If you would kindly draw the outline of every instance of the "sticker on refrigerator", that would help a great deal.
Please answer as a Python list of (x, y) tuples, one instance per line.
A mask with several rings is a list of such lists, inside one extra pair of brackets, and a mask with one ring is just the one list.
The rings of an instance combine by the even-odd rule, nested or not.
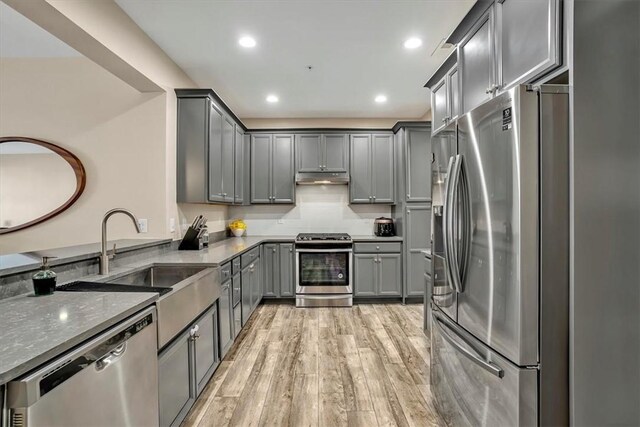
[(511, 107), (504, 109), (502, 113), (502, 130), (504, 131), (508, 130), (512, 128), (512, 107)]

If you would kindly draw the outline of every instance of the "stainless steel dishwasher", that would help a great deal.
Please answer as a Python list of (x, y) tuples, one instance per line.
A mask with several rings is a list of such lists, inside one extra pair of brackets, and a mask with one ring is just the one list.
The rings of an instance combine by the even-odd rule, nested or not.
[(157, 426), (159, 421), (156, 316), (156, 310), (153, 306), (138, 313), (22, 378), (9, 382), (7, 390), (7, 406), (9, 410), (9, 425), (14, 427), (33, 426)]

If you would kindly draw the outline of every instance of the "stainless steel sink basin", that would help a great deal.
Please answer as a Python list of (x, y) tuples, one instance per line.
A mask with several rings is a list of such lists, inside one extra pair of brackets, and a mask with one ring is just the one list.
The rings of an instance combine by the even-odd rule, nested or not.
[(125, 274), (115, 276), (109, 279), (106, 283), (155, 287), (171, 287), (172, 291), (161, 296), (156, 302), (158, 322), (158, 350), (170, 342), (176, 335), (192, 322), (218, 299), (221, 295), (219, 276), (217, 269), (212, 267), (173, 265), (155, 265), (141, 268)]
[(177, 284), (186, 279), (206, 269), (206, 267), (187, 267), (165, 266), (154, 266), (130, 273), (108, 281), (108, 283), (114, 283), (140, 286), (161, 287), (170, 287)]

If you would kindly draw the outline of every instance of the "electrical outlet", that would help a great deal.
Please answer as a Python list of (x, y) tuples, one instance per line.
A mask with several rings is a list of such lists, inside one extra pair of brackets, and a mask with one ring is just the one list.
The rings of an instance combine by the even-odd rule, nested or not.
[(138, 223), (140, 230), (141, 233), (146, 233), (148, 230), (148, 220), (143, 218), (139, 218), (141, 219), (138, 219)]
[(175, 232), (176, 227), (176, 223), (175, 218), (170, 218), (169, 223), (170, 232)]

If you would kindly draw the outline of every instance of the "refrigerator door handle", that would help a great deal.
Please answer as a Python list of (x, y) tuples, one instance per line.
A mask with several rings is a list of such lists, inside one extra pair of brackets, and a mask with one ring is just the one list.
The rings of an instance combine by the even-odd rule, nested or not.
[(443, 210), (443, 241), (445, 260), (445, 270), (447, 282), (453, 286), (453, 273), (449, 259), (451, 257), (450, 253), (451, 245), (450, 234), (451, 232), (448, 219), (451, 215), (450, 204), (452, 189), (451, 185), (453, 180), (453, 172), (455, 160), (455, 157), (451, 156), (449, 160), (447, 171), (447, 176), (446, 180)]
[(463, 155), (460, 155), (460, 184), (462, 217), (462, 234), (461, 239), (462, 243), (458, 273), (460, 280), (460, 287), (462, 293), (464, 290), (464, 284), (470, 258), (471, 247), (472, 227), (471, 201), (467, 167)]
[(463, 346), (454, 338), (445, 331), (445, 328), (451, 331), (471, 348), (474, 348), (468, 341), (448, 325), (445, 323), (440, 314), (434, 311), (433, 315), (435, 322), (433, 322), (436, 326), (444, 339), (457, 350), (473, 362), (493, 375), (499, 378), (504, 378), (504, 370), (492, 362), (486, 360), (475, 350), (475, 354)]
[(452, 177), (450, 187), (450, 194), (448, 198), (449, 212), (451, 213), (446, 217), (447, 224), (449, 243), (448, 247), (449, 251), (447, 255), (449, 259), (449, 263), (451, 271), (453, 286), (459, 294), (463, 292), (458, 258), (459, 256), (459, 249), (457, 243), (459, 232), (458, 227), (459, 223), (458, 210), (458, 194), (460, 178), (460, 174), (463, 160), (461, 155), (456, 155), (452, 173)]

